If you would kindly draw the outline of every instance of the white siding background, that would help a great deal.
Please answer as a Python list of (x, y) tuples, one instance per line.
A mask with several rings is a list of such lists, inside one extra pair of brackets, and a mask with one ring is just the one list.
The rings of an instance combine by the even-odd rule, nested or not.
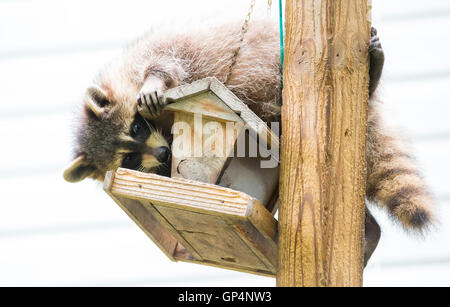
[[(170, 262), (146, 236), (102, 190), (100, 186), (90, 181), (77, 184), (68, 184), (62, 180), (61, 171), (71, 156), (72, 115), (86, 87), (98, 68), (120, 52), (121, 47), (153, 25), (191, 19), (197, 16), (214, 16), (231, 15), (244, 18), (249, 1), (174, 0), (150, 1), (1, 0), (0, 8), (0, 286), (86, 285), (92, 286), (274, 286), (274, 279), (245, 274), (197, 265)], [(418, 240), (405, 234), (388, 220), (383, 212), (375, 212), (383, 231), (381, 242), (365, 272), (364, 285), (369, 286), (450, 285), (450, 193), (448, 188), (450, 147), (450, 61), (448, 56), (450, 47), (450, 2), (446, 0), (423, 1), (416, 0), (374, 1), (373, 16), (387, 59), (381, 92), (387, 119), (410, 137), (418, 160), (437, 198), (441, 225), (425, 240)], [(265, 14), (265, 1), (258, 0), (259, 14)], [(272, 15), (276, 18), (278, 10), (274, 4)]]

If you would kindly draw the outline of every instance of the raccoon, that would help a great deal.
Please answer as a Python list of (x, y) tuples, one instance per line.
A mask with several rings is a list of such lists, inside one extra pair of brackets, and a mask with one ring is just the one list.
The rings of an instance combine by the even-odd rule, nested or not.
[[(151, 122), (158, 118), (166, 102), (163, 94), (165, 90), (211, 76), (215, 77), (221, 81), (266, 122), (281, 121), (281, 87), (279, 33), (276, 24), (268, 20), (259, 20), (251, 22), (242, 42), (240, 22), (233, 22), (197, 31), (183, 31), (175, 33), (148, 33), (127, 47), (122, 55), (103, 69), (94, 80), (94, 84), (87, 89), (76, 139), (75, 158), (64, 172), (64, 177), (67, 181), (76, 182), (88, 177), (102, 181), (107, 171), (123, 167), (150, 172), (165, 164), (170, 158), (169, 142)], [(369, 47), (370, 61), (370, 75), (368, 116), (367, 159), (367, 199), (387, 209), (391, 216), (407, 230), (416, 230), (421, 232), (433, 222), (432, 198), (414, 161), (396, 134), (387, 129), (380, 116), (374, 94), (382, 72), (384, 56), (376, 31), (372, 29), (372, 39)], [(366, 260), (370, 255), (379, 239), (380, 229), (367, 209), (366, 222)], [(232, 72), (230, 70), (235, 52), (240, 47)], [(143, 118), (140, 111), (146, 111), (149, 115)]]

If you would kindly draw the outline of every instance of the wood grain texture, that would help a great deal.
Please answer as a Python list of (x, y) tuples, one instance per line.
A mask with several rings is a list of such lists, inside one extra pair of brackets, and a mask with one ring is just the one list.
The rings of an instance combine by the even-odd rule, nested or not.
[(218, 214), (226, 214), (228, 213), (240, 216), (245, 216), (248, 204), (255, 199), (243, 193), (214, 185), (181, 178), (170, 178), (149, 173), (144, 173), (126, 169), (119, 168), (116, 172), (114, 183), (111, 189), (112, 194), (134, 199), (144, 199), (156, 204), (161, 204), (169, 206), (190, 208), (192, 211), (203, 212), (215, 212)]
[[(229, 156), (233, 151), (236, 140), (244, 125), (236, 125), (236, 131), (227, 132), (227, 124), (218, 119), (211, 119), (198, 115), (202, 113), (193, 114), (181, 112), (174, 113), (174, 127), (178, 124), (182, 124), (183, 128), (179, 135), (174, 131), (174, 141), (172, 144), (172, 177), (184, 178), (209, 183), (216, 183), (225, 166)], [(233, 113), (228, 114), (235, 116), (234, 121), (229, 120), (231, 123), (243, 121)]]
[[(165, 229), (163, 230), (172, 236), (178, 243), (177, 246), (182, 246), (189, 256), (198, 260), (203, 260), (194, 247), (192, 247), (190, 243), (175, 229), (171, 223), (160, 211), (156, 206), (151, 203), (147, 201), (140, 201), (142, 207), (147, 209), (152, 215), (153, 219), (157, 220), (159, 224)], [(172, 257), (175, 252), (175, 250), (173, 250)]]
[(192, 95), (186, 98), (180, 98), (176, 103), (172, 103), (168, 105), (165, 109), (165, 111), (169, 111), (186, 113), (191, 114), (202, 115), (202, 117), (218, 121), (225, 122), (242, 122), (243, 120), (232, 110), (225, 104), (211, 91), (201, 92), (195, 95)]
[[(232, 92), (227, 87), (214, 77), (208, 77), (189, 84), (182, 85), (165, 92), (165, 97), (170, 103), (164, 110), (178, 112), (180, 108), (175, 103), (201, 95), (209, 91), (218, 97), (221, 101), (241, 118), (244, 122), (249, 130), (252, 130), (259, 139), (264, 141), (267, 145), (269, 150), (278, 162), (279, 144), (279, 139), (277, 135), (273, 133), (270, 129), (255, 113)], [(185, 107), (182, 111), (186, 111)]]
[[(199, 213), (177, 208), (162, 206), (157, 206), (157, 208), (184, 240), (188, 242), (195, 250), (199, 254), (201, 258), (194, 256), (196, 260), (204, 260), (225, 265), (230, 264), (240, 267), (254, 268), (261, 270), (267, 270), (272, 267), (265, 264), (271, 261), (267, 261), (264, 255), (254, 253), (252, 248), (248, 248), (247, 237), (251, 237), (247, 231), (242, 239), (236, 234), (238, 233), (232, 225), (236, 224), (235, 219), (229, 219), (223, 216), (212, 215)], [(240, 224), (248, 226), (246, 221), (241, 220)], [(258, 250), (258, 245), (265, 246), (264, 244), (259, 244), (254, 248)], [(272, 255), (272, 259), (276, 259), (276, 255)], [(257, 238), (262, 238), (257, 233)], [(276, 248), (269, 251), (275, 252)], [(272, 263), (273, 267), (276, 264)]]
[(244, 193), (210, 184), (179, 178), (171, 178), (124, 169), (118, 169), (115, 173), (109, 172), (105, 180), (104, 188), (107, 192), (167, 255), (171, 259), (204, 264), (267, 276), (274, 276), (276, 272), (277, 258), (276, 242), (277, 238), (277, 226), (276, 221), (270, 213), (262, 206), (260, 202)]
[(349, 1), (341, 0), (331, 1), (294, 0), (286, 2), (286, 34), (282, 118), (283, 122), (282, 131), (280, 192), (278, 268), (277, 286), (362, 286), (365, 179), (365, 154), (368, 90), (368, 45), (370, 37), (369, 4), (364, 0)]

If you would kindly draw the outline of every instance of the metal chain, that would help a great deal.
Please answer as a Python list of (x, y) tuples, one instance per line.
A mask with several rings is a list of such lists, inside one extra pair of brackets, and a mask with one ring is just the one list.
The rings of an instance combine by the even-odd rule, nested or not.
[[(251, 15), (252, 15), (256, 0), (251, 0), (251, 3), (246, 17), (244, 21), (244, 23), (241, 29), (241, 35), (239, 43), (239, 46), (235, 49), (229, 71), (224, 81), (225, 85), (228, 81), (229, 77), (231, 76), (232, 70), (237, 61), (237, 57), (241, 48), (244, 38), (245, 35), (248, 30), (249, 23)], [(271, 0), (267, 1), (271, 2)]]

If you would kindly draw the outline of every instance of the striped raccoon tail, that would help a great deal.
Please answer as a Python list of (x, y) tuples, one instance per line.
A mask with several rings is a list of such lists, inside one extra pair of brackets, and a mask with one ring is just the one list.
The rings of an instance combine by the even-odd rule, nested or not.
[(367, 189), (366, 193), (368, 200), (373, 201), (382, 207), (386, 208), (390, 214), (395, 220), (399, 221), (405, 230), (412, 230), (421, 233), (434, 223), (433, 204), (433, 199), (412, 157), (408, 154), (404, 144), (393, 134), (388, 131), (382, 124), (380, 116), (375, 106), (369, 104), (368, 132), (367, 147)]

